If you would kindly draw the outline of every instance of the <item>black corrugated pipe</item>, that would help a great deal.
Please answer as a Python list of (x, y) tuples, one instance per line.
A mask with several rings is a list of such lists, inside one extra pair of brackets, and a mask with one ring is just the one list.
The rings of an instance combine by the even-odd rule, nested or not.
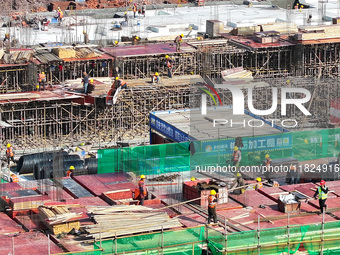
[(88, 174), (97, 174), (98, 172), (98, 159), (96, 158), (85, 158), (85, 167), (87, 168), (88, 172)]

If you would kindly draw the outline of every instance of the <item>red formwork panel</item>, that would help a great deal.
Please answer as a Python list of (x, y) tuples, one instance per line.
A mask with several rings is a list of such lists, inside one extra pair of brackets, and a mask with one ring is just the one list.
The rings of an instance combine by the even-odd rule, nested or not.
[(97, 178), (96, 175), (84, 175), (80, 176), (75, 176), (73, 179), (79, 184), (87, 190), (92, 194), (96, 196), (100, 196), (101, 194), (106, 192), (110, 190), (110, 189)]
[(25, 232), (23, 228), (19, 226), (18, 226), (17, 222), (16, 222), (9, 217), (9, 216), (4, 213), (1, 212), (0, 215), (0, 234), (7, 234), (21, 232)]
[[(328, 198), (326, 201), (327, 208), (340, 208), (340, 198), (338, 197), (334, 198)], [(314, 207), (319, 209), (319, 203), (318, 199), (314, 200), (309, 200), (309, 203), (314, 206)]]
[(126, 183), (109, 184), (106, 184), (106, 188), (107, 186), (110, 190), (111, 191), (125, 190), (129, 189), (133, 189), (133, 190), (137, 188), (137, 185), (134, 184), (130, 182), (128, 182)]
[(33, 212), (26, 215), (17, 215), (15, 218), (16, 221), (26, 229), (29, 231), (36, 230), (47, 230), (47, 228), (43, 222), (42, 222), (40, 217), (39, 214)]
[(127, 181), (128, 179), (128, 175), (125, 173), (106, 173), (104, 174), (97, 174), (92, 176), (94, 176), (101, 182), (105, 184), (107, 184), (115, 182), (120, 182)]
[(178, 218), (179, 221), (186, 227), (194, 227), (199, 225), (206, 224), (207, 223), (207, 219), (204, 217), (196, 213), (190, 213), (192, 214), (180, 215)]
[(0, 190), (1, 192), (6, 191), (19, 190), (24, 189), (17, 183), (4, 183), (0, 184)]
[(41, 188), (37, 188), (37, 192), (38, 192), (41, 194), (47, 195), (50, 199), (51, 200), (70, 199), (74, 198), (71, 195), (64, 190), (63, 189), (59, 190), (54, 186), (53, 186), (46, 188), (46, 187), (41, 190), (39, 189)]
[[(281, 189), (291, 192), (291, 191), (295, 191), (295, 190), (300, 192), (310, 197), (314, 197), (313, 196), (315, 192), (316, 191), (311, 190), (312, 188), (316, 189), (318, 186), (312, 183), (306, 183), (302, 184), (297, 184), (291, 185), (281, 186)], [(333, 196), (335, 197), (335, 195), (330, 195)]]
[[(61, 253), (64, 251), (60, 248), (52, 241), (49, 242), (47, 236), (39, 232), (33, 233), (29, 232), (25, 232), (14, 236), (10, 235), (3, 235), (0, 239), (0, 254), (12, 254), (14, 250), (14, 255), (15, 254), (22, 254), (22, 255), (26, 254), (43, 255), (49, 254), (49, 246), (50, 248), (50, 253), (53, 254), (57, 253)], [(13, 249), (13, 243), (15, 248)]]
[(255, 190), (247, 190), (242, 194), (237, 195), (235, 194), (229, 194), (230, 197), (241, 204), (252, 207), (259, 207), (259, 205), (272, 205), (277, 203), (272, 200), (259, 192)]
[(279, 187), (265, 187), (263, 188), (258, 190), (258, 192), (262, 194), (277, 203), (280, 196), (280, 194), (283, 194), (287, 191), (285, 191)]

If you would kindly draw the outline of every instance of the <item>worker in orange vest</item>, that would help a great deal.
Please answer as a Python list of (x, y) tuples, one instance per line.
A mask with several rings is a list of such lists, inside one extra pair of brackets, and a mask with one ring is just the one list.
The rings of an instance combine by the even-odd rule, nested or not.
[(270, 156), (271, 155), (267, 154), (265, 156), (265, 164), (268, 170), (270, 168), (272, 160), (271, 161)]
[(262, 180), (259, 176), (256, 180), (257, 183), (256, 184), (254, 187), (255, 191), (256, 190), (263, 188)]
[(134, 18), (136, 17), (137, 8), (137, 4), (135, 2), (133, 6)]
[(67, 177), (72, 178), (73, 178), (74, 174), (74, 170), (75, 170), (74, 166), (70, 166), (69, 170), (67, 172)]
[(45, 91), (45, 87), (46, 77), (44, 72), (41, 72), (39, 75), (39, 92), (43, 86), (43, 91)]
[(165, 56), (166, 60), (166, 63), (168, 71), (168, 77), (171, 78), (172, 78), (172, 74), (173, 64), (172, 59), (167, 55)]
[(140, 193), (140, 205), (142, 205), (143, 207), (145, 198), (147, 195), (147, 190), (145, 186), (145, 177), (146, 179), (145, 175), (141, 175), (140, 178), (139, 183), (138, 181), (138, 186)]
[(16, 183), (14, 182), (19, 182), (19, 178), (17, 177), (18, 176), (12, 173), (10, 178), (10, 182)]
[(160, 79), (159, 74), (160, 73), (156, 72), (155, 73), (153, 76), (152, 80), (152, 84), (158, 83), (156, 84), (160, 83)]
[(238, 147), (236, 146), (235, 145), (232, 157), (233, 166), (239, 167), (240, 162), (241, 158), (241, 153)]
[(123, 81), (125, 80), (118, 78), (120, 77), (116, 77), (115, 79), (116, 81), (116, 86), (117, 88), (120, 87), (123, 89), (127, 89), (127, 85), (126, 81)]
[(174, 42), (176, 43), (176, 52), (180, 52), (180, 48), (181, 44), (183, 41), (183, 39), (181, 39), (185, 36), (182, 34), (180, 35), (179, 35), (175, 38)]
[(63, 16), (63, 12), (59, 6), (58, 8), (58, 12), (57, 10), (58, 16), (58, 18), (59, 26), (62, 22)]
[(16, 163), (14, 160), (14, 154), (13, 149), (11, 145), (11, 144), (8, 143), (7, 145), (6, 154), (8, 165), (10, 165), (10, 161), (12, 160), (12, 162)]
[(211, 190), (210, 195), (208, 197), (208, 224), (210, 224), (211, 220), (212, 217), (215, 224), (216, 222), (217, 224), (217, 216), (216, 212), (217, 200), (217, 195), (215, 190)]

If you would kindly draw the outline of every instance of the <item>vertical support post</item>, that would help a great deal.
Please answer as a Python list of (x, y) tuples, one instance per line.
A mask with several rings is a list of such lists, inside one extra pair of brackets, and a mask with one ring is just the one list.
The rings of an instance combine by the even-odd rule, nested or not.
[(50, 252), (50, 235), (49, 234), (47, 235), (48, 239), (48, 255), (52, 254)]
[(227, 228), (228, 227), (227, 224), (227, 218), (225, 218), (225, 254), (227, 255), (227, 237), (228, 233)]
[(192, 255), (195, 255), (195, 246), (193, 242), (192, 247)]
[(289, 213), (288, 211), (287, 218), (287, 238), (288, 238), (287, 242), (288, 254), (290, 254), (290, 234), (289, 219)]
[(161, 250), (163, 255), (164, 238), (164, 235), (163, 237), (164, 231), (163, 226), (162, 224), (161, 233)]
[(117, 233), (115, 233), (115, 254), (117, 254), (117, 249), (118, 251), (117, 246)]
[(258, 251), (258, 255), (260, 255), (260, 215), (258, 215), (258, 227), (257, 229), (258, 243), (257, 247)]
[(12, 254), (14, 255), (15, 254), (14, 241), (14, 235), (12, 238)]
[(322, 244), (321, 242), (322, 247), (321, 245), (321, 250), (320, 255), (323, 255), (324, 245), (324, 227), (325, 215), (325, 211), (324, 209), (322, 216), (322, 231), (321, 235), (322, 233), (321, 240)]

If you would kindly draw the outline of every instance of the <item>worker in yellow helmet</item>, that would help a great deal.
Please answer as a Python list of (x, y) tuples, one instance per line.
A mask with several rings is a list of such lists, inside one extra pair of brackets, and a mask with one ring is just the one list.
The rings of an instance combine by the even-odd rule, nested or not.
[(114, 43), (114, 47), (118, 47), (119, 46), (119, 42), (116, 40)]
[[(233, 183), (232, 188), (233, 189), (234, 189), (233, 193), (236, 194), (243, 194), (245, 191), (245, 182), (243, 178), (242, 177), (241, 173), (237, 173), (236, 176), (236, 178)], [(239, 187), (241, 188), (238, 188)]]
[(75, 170), (74, 166), (70, 166), (69, 170), (67, 172), (67, 177), (72, 178), (73, 178), (74, 174), (74, 170)]
[(155, 83), (159, 84), (160, 83), (160, 79), (158, 71), (157, 73), (156, 71), (152, 78), (152, 84), (156, 84)]
[(137, 36), (134, 36), (133, 39), (133, 45), (137, 45), (140, 40), (141, 39)]
[(89, 42), (89, 37), (86, 31), (83, 31), (84, 40), (84, 44), (88, 44)]
[(115, 87), (117, 88), (121, 87), (121, 89), (127, 89), (127, 85), (126, 81), (118, 77), (116, 77), (115, 80), (116, 80)]
[(241, 152), (237, 146), (235, 146), (234, 149), (232, 156), (233, 167), (234, 166), (238, 168), (241, 160)]
[(8, 166), (10, 165), (10, 161), (13, 161), (11, 162), (16, 163), (14, 159), (14, 154), (12, 146), (10, 143), (7, 143), (6, 155)]
[(145, 184), (145, 177), (146, 179), (145, 175), (142, 175), (141, 174), (140, 179), (138, 183), (138, 188), (140, 193), (139, 195), (140, 201), (140, 205), (144, 206), (144, 201), (147, 195), (147, 190)]
[(191, 181), (196, 181), (196, 178), (195, 177), (191, 177)]
[(211, 220), (212, 217), (215, 224), (216, 223), (217, 223), (216, 207), (217, 205), (217, 194), (215, 190), (211, 190), (210, 195), (208, 197), (208, 224), (210, 224)]
[(272, 161), (269, 154), (266, 154), (265, 157), (265, 165), (267, 169), (267, 171), (269, 171)]
[(263, 187), (262, 180), (259, 176), (256, 180), (256, 185), (254, 187), (255, 190), (261, 189)]
[(39, 89), (43, 88), (43, 91), (45, 91), (45, 87), (46, 77), (44, 72), (41, 72), (39, 75), (38, 82), (39, 80)]
[(166, 64), (168, 72), (168, 77), (171, 78), (172, 78), (173, 66), (173, 62), (171, 58), (170, 59), (169, 55), (167, 55), (165, 56), (166, 62)]
[(174, 43), (176, 43), (176, 52), (180, 52), (181, 42), (182, 44), (184, 35), (182, 34), (180, 35), (179, 35), (175, 38)]

